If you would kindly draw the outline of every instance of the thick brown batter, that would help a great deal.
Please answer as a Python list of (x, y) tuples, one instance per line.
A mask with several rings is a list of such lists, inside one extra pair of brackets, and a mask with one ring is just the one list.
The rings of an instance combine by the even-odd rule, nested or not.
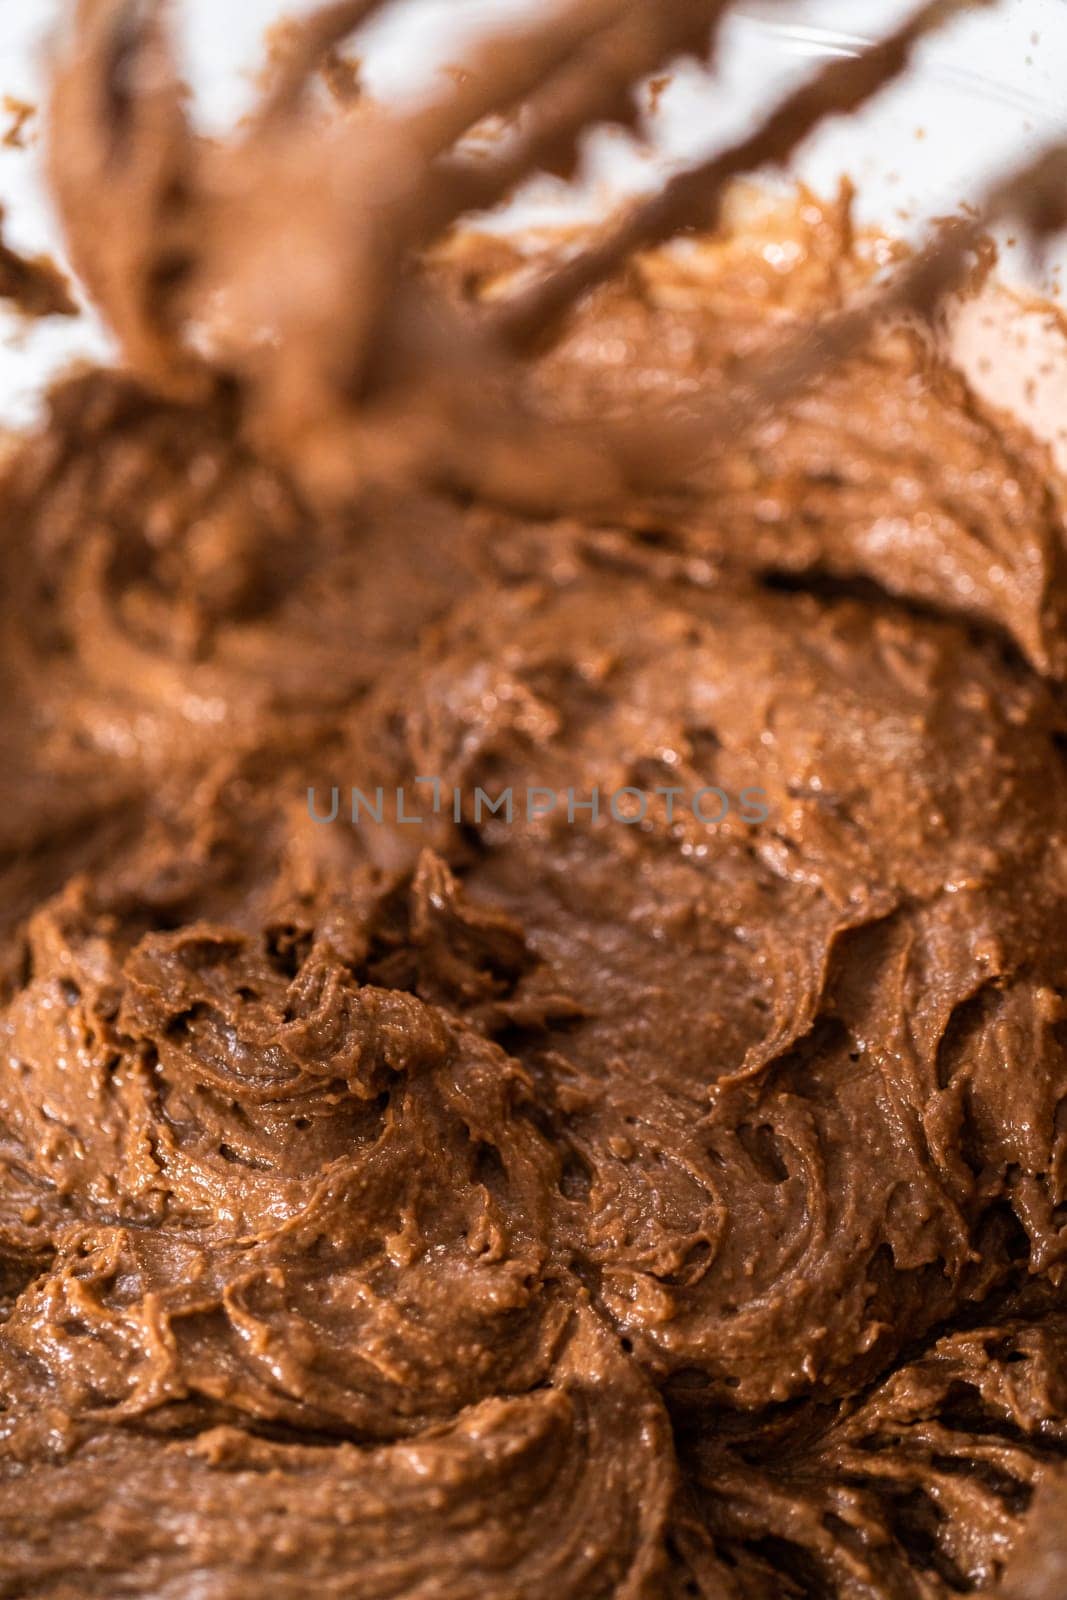
[[(871, 243), (854, 236), (847, 200), (739, 210), (716, 238), (641, 257), (523, 377), (523, 391), (465, 380), (390, 410), (418, 352), (455, 356), (456, 304), (500, 307), (515, 349), (569, 301), (501, 244), (463, 235), (434, 258), (443, 298), (406, 279), (377, 352), (371, 314), (391, 260), (309, 181), (349, 146), (263, 117), (261, 142), (217, 161), (191, 143), (152, 21), (82, 0), (99, 79), (77, 57), (61, 89), (54, 176), (90, 282), (143, 379), (89, 371), (54, 392), (47, 424), (3, 469), (0, 564), (0, 1596), (213, 1600), (320, 1595), (364, 1600), (936, 1600), (979, 1591), (1061, 1600), (1067, 1463), (1067, 581), (1062, 488), (1043, 447), (978, 401), (926, 332), (864, 319), (864, 351), (773, 412), (740, 416), (681, 489), (640, 420), (718, 394), (813, 314), (840, 313), (870, 281)], [(564, 167), (587, 109), (568, 52), (587, 47), (604, 116), (649, 50), (668, 56), (726, 6), (628, 13), (613, 36), (587, 33), (604, 0), (565, 38), (529, 39), (560, 67), (534, 155)], [(615, 504), (611, 514), (527, 519), (478, 499), (397, 486), (311, 500), (377, 394), (378, 440), (405, 467), (465, 455), (452, 483), (517, 485), (520, 501)], [(942, 8), (831, 74), (712, 175), (718, 210), (732, 162), (783, 154), (832, 102), (851, 106), (895, 73)], [(228, 376), (214, 377), (187, 336), (219, 271), (240, 293), (209, 327)], [(264, 341), (257, 295), (276, 286), (279, 213), (302, 263)], [(589, 417), (631, 436), (641, 471), (586, 448)], [(670, 232), (686, 184), (614, 241)], [(348, 5), (296, 43), (320, 51), (353, 24)], [(27, 298), (26, 264), (2, 252), (0, 291)], [(1053, 164), (1033, 205), (1060, 220)], [(372, 143), (339, 176), (378, 178)], [(712, 822), (692, 797), (722, 793), (728, 814)], [(57, 279), (36, 312), (70, 310)]]
[[(993, 1589), (1037, 1506), (1062, 1502), (1067, 1436), (1067, 971), (1062, 522), (1059, 487), (1041, 448), (984, 409), (920, 335), (899, 328), (709, 469), (708, 482), (615, 526), (538, 522), (397, 492), (327, 516), (242, 444), (232, 395), (187, 410), (101, 372), (68, 381), (4, 479), (2, 889), (0, 1594), (56, 1597), (616, 1597), (701, 1595), (732, 1600), (925, 1600)], [(801, 208), (676, 259), (655, 255), (589, 308), (539, 378), (562, 413), (709, 381), (795, 313), (832, 305), (864, 271), (842, 206)], [(762, 789), (770, 817), (705, 825), (683, 807), (629, 827), (608, 815), (475, 816), (475, 790)], [(448, 798), (419, 825), (347, 821), (348, 789), (419, 792), (431, 774)], [(505, 248), (464, 240), (449, 266), (476, 293), (514, 266)], [(315, 822), (307, 804), (338, 787), (337, 821)]]
[[(17, 312), (28, 317), (75, 316), (78, 309), (71, 295), (69, 284), (60, 270), (46, 257), (26, 257), (8, 244), (0, 231), (0, 301), (5, 301)], [(4, 210), (0, 207), (0, 230), (4, 220)]]

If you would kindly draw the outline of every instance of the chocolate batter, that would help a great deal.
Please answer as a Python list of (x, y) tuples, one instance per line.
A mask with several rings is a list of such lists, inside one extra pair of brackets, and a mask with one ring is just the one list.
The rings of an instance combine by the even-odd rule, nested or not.
[[(0, 234), (0, 298), (22, 315), (31, 318), (56, 316), (73, 317), (79, 313), (65, 275), (49, 258), (40, 256), (28, 257), (12, 248)], [(4, 210), (0, 207), (0, 228), (3, 223)]]
[[(190, 400), (103, 370), (69, 379), (2, 477), (0, 872), (0, 1596), (245, 1600), (246, 1595), (559, 1600), (932, 1600), (993, 1591), (1058, 1600), (1067, 1441), (1067, 719), (1063, 488), (1042, 446), (979, 401), (928, 334), (904, 322), (878, 330), (854, 360), (720, 449), (686, 487), (637, 498), (614, 517), (530, 517), (407, 485), (323, 504), (254, 443), (243, 386), (215, 376)], [(847, 197), (733, 214), (717, 237), (646, 256), (589, 303), (531, 379), (542, 412), (559, 425), (711, 389), (800, 318), (838, 310), (870, 274)], [(586, 808), (506, 817), (478, 809), (476, 791), (696, 791), (763, 792), (766, 820), (654, 807), (634, 826)], [(457, 300), (494, 304), (522, 264), (508, 246), (464, 234), (433, 269)], [(313, 817), (307, 791), (417, 794), (431, 775), (447, 799), (415, 823)]]

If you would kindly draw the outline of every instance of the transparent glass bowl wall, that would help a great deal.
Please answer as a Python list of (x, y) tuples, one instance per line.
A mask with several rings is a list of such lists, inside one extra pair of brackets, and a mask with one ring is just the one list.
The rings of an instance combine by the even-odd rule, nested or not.
[[(1067, 0), (1004, 0), (993, 10), (983, 9), (925, 44), (905, 82), (890, 88), (856, 118), (839, 119), (818, 133), (799, 154), (794, 168), (818, 189), (829, 193), (843, 173), (856, 180), (858, 218), (910, 238), (921, 237), (926, 221), (979, 198), (985, 183), (1067, 128)], [(917, 0), (742, 0), (727, 21), (713, 74), (680, 70), (648, 129), (660, 152), (650, 157), (626, 137), (605, 135), (592, 142), (585, 186), (566, 195), (555, 184), (537, 184), (499, 225), (511, 227), (597, 216), (629, 191), (654, 185), (666, 167), (684, 163), (736, 137), (792, 85), (832, 57), (855, 53), (905, 15)], [(252, 100), (264, 29), (277, 18), (312, 8), (315, 0), (179, 0), (174, 1), (186, 68), (205, 128), (220, 133)], [(401, 0), (367, 39), (364, 55), (371, 92), (398, 95), (435, 80), (443, 65), (461, 60), (469, 33), (528, 13), (542, 14), (549, 0)], [(107, 340), (90, 317), (80, 326), (54, 322), (27, 331), (0, 319), (0, 420), (26, 421), (38, 413), (48, 377), (76, 355), (107, 353)], [(70, 15), (67, 0), (33, 0), (33, 5), (0, 7), (0, 92), (40, 101), (45, 89), (48, 35)], [(0, 149), (0, 199), (8, 206), (7, 229), (13, 243), (31, 252), (61, 249), (41, 178), (39, 153)], [(1003, 276), (1047, 295), (1060, 293), (1067, 243), (1036, 265), (1021, 247), (1004, 249)]]

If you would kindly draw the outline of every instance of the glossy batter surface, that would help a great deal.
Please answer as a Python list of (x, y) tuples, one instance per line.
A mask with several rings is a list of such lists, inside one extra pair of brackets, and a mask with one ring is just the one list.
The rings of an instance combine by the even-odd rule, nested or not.
[[(708, 467), (705, 482), (608, 525), (519, 519), (438, 498), (379, 494), (342, 513), (320, 513), (245, 444), (233, 395), (193, 409), (150, 400), (117, 376), (89, 373), (56, 392), (48, 426), (4, 476), (0, 852), (0, 1595), (242, 1600), (249, 1594), (513, 1600), (700, 1595), (725, 1600), (931, 1600), (994, 1590), (1014, 1553), (1016, 1594), (1054, 1595), (1056, 1550), (1027, 1549), (1033, 1507), (1061, 1505), (1067, 1437), (1067, 995), (1064, 557), (1060, 488), (1042, 449), (979, 404), (923, 335), (900, 327)], [(590, 307), (536, 380), (561, 415), (704, 387), (800, 314), (833, 306), (868, 272), (843, 210), (807, 204), (772, 236), (759, 228), (644, 262)], [(522, 804), (531, 790), (610, 795), (653, 795), (643, 820)], [(515, 267), (506, 248), (464, 240), (445, 266), (480, 294)], [(767, 814), (704, 822), (687, 798), (708, 789), (764, 796)], [(389, 799), (381, 822), (349, 816), (351, 788)], [(513, 818), (479, 804), (478, 791), (516, 796)]]

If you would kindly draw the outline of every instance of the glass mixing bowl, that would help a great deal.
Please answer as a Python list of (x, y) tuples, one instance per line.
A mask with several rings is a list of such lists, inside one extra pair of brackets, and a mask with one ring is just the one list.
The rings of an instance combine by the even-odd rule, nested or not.
[[(929, 220), (979, 198), (985, 184), (1067, 128), (1067, 0), (1005, 0), (962, 19), (923, 45), (911, 73), (855, 118), (838, 119), (818, 132), (798, 155), (793, 170), (816, 188), (828, 193), (845, 173), (856, 182), (858, 219), (911, 239), (921, 237)], [(584, 182), (568, 192), (548, 180), (535, 184), (492, 225), (511, 228), (596, 217), (631, 192), (653, 185), (666, 167), (684, 163), (734, 138), (794, 83), (831, 57), (855, 54), (906, 14), (916, 0), (749, 0), (729, 15), (713, 72), (686, 65), (676, 73), (647, 129), (655, 154), (621, 133), (602, 133), (590, 142)], [(311, 0), (175, 0), (185, 65), (202, 125), (219, 133), (245, 110), (253, 97), (264, 30), (280, 17), (313, 8)], [(462, 60), (466, 40), (484, 28), (543, 7), (546, 0), (408, 0), (395, 6), (360, 40), (369, 90), (382, 95), (414, 94), (445, 67)], [(89, 316), (78, 325), (52, 324), (26, 329), (9, 322), (0, 343), (0, 418), (24, 421), (37, 413), (48, 377), (75, 355), (99, 355), (109, 348), (102, 331)], [(66, 0), (35, 0), (32, 6), (0, 7), (0, 93), (37, 101), (43, 95), (48, 38), (69, 12)], [(0, 148), (0, 200), (7, 206), (9, 238), (20, 248), (61, 254), (60, 241), (40, 176), (39, 151)], [(1034, 262), (1023, 246), (1003, 240), (1002, 278), (1050, 298), (1061, 297), (1067, 241)], [(997, 361), (998, 398), (1025, 401), (1027, 379), (1010, 379)], [(1063, 377), (1061, 414), (1067, 417), (1067, 381)], [(1034, 327), (1049, 321), (1044, 311), (1030, 315)]]

